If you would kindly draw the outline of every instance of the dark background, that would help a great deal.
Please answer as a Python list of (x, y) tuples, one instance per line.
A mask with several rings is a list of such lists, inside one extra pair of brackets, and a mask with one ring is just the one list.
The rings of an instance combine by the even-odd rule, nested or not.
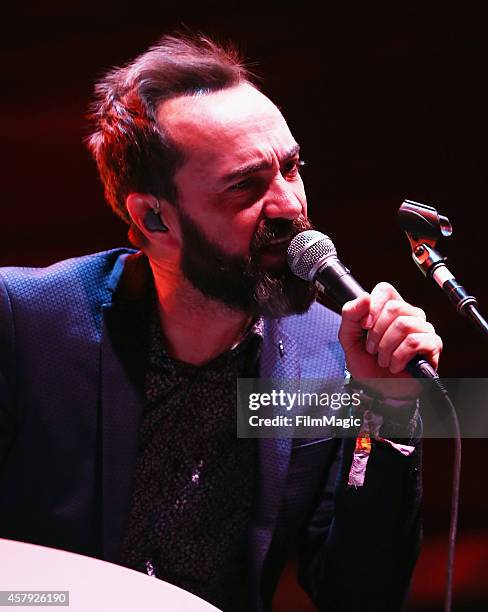
[[(485, 342), (467, 322), (459, 318), (442, 293), (422, 277), (410, 259), (409, 245), (396, 223), (396, 211), (405, 197), (436, 206), (454, 225), (454, 236), (439, 245), (459, 279), (479, 300), (481, 311), (488, 315), (488, 297), (483, 270), (488, 213), (484, 201), (486, 185), (484, 133), (486, 64), (484, 19), (468, 5), (451, 9), (426, 3), (388, 2), (322, 6), (320, 10), (313, 3), (236, 5), (220, 2), (162, 4), (70, 1), (68, 8), (62, 1), (24, 2), (22, 14), (4, 14), (2, 30), (0, 130), (2, 156), (0, 265), (48, 265), (56, 260), (127, 244), (126, 229), (104, 203), (94, 164), (81, 143), (86, 133), (85, 116), (95, 80), (113, 65), (123, 64), (155, 42), (160, 35), (182, 26), (237, 43), (262, 78), (264, 91), (280, 106), (302, 148), (310, 215), (318, 228), (332, 236), (342, 259), (367, 288), (382, 280), (392, 281), (406, 299), (423, 307), (443, 338), (445, 347), (440, 372), (445, 377), (486, 377)], [(487, 442), (481, 439), (464, 442), (459, 543), (455, 579), (455, 610), (486, 610), (488, 605), (488, 500), (485, 474)], [(425, 440), (425, 543), (415, 575), (410, 610), (441, 610), (449, 512), (452, 442)], [(277, 611), (312, 609), (294, 584), (290, 565), (275, 601)]]

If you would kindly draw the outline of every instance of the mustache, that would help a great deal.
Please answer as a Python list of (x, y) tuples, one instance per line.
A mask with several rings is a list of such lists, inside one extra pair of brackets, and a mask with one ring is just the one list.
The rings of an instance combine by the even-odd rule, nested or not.
[(291, 240), (299, 233), (306, 230), (313, 229), (312, 223), (309, 218), (299, 217), (292, 220), (279, 218), (275, 219), (265, 219), (264, 222), (255, 233), (251, 246), (251, 254), (255, 253), (260, 250), (269, 246), (274, 242)]

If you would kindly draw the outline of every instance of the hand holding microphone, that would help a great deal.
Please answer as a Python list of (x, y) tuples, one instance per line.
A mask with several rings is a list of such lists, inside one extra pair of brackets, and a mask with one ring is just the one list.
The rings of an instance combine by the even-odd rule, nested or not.
[[(339, 333), (339, 339), (344, 350), (348, 369), (355, 379), (411, 378), (409, 371), (418, 376), (431, 376), (435, 374), (443, 344), (431, 324), (427, 322), (423, 311), (405, 302), (393, 286), (387, 283), (379, 283), (369, 295), (351, 275), (348, 269), (338, 260), (335, 248), (331, 240), (323, 234), (314, 230), (308, 230), (297, 235), (292, 241), (288, 249), (288, 263), (293, 273), (302, 278), (313, 282), (342, 308), (342, 321)], [(416, 396), (420, 389), (419, 383), (412, 381), (411, 394)]]

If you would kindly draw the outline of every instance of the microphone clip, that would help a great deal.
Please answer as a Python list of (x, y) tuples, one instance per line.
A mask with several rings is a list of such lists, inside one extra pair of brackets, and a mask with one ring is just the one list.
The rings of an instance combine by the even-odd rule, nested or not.
[(409, 200), (405, 200), (398, 210), (398, 221), (400, 226), (405, 232), (412, 248), (412, 258), (424, 276), (435, 282), (446, 294), (456, 308), (457, 312), (471, 319), (484, 335), (488, 335), (488, 324), (478, 311), (476, 298), (468, 293), (447, 268), (445, 264), (446, 260), (435, 248), (439, 239), (451, 236), (452, 232), (452, 226), (448, 218), (439, 214), (437, 210), (430, 206)]
[(398, 210), (398, 223), (405, 232), (411, 245), (413, 260), (425, 276), (431, 276), (436, 268), (444, 264), (446, 258), (435, 250), (436, 244), (440, 238), (452, 236), (452, 226), (448, 218), (442, 215), (433, 207), (406, 199)]

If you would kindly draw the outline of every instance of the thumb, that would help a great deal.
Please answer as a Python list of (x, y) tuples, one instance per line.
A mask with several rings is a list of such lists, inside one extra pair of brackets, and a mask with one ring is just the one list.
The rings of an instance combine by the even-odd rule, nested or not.
[(339, 339), (346, 353), (363, 335), (363, 330), (368, 328), (371, 322), (369, 320), (371, 300), (371, 295), (365, 292), (359, 297), (344, 304), (342, 311), (342, 319), (339, 331)]

